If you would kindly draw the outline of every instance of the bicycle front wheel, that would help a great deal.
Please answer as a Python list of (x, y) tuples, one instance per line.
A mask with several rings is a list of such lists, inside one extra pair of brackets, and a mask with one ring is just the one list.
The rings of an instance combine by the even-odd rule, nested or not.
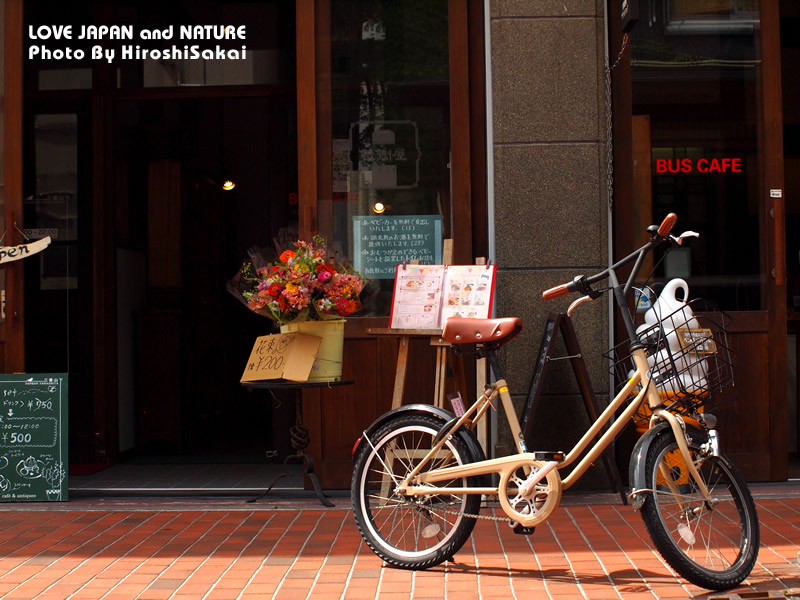
[[(389, 564), (407, 569), (421, 569), (431, 567), (451, 558), (470, 536), (476, 520), (466, 514), (478, 514), (481, 496), (449, 492), (448, 487), (466, 487), (469, 479), (463, 478), (437, 483), (439, 492), (420, 496), (405, 496), (397, 493), (397, 486), (420, 462), (432, 447), (433, 440), (443, 422), (426, 415), (408, 414), (398, 416), (380, 427), (360, 451), (356, 458), (352, 481), (351, 492), (356, 523), (363, 537), (372, 550)], [(465, 464), (472, 461), (467, 445), (456, 436), (452, 436), (423, 468), (423, 472)]]
[(755, 506), (746, 483), (731, 462), (724, 456), (706, 456), (696, 441), (689, 444), (691, 457), (710, 493), (710, 501), (706, 501), (688, 470), (672, 431), (668, 429), (653, 442), (646, 457), (646, 474), (649, 490), (642, 511), (642, 517), (654, 544), (668, 564), (687, 580), (699, 586), (715, 590), (724, 590), (737, 586), (749, 575), (756, 562), (759, 545), (759, 528)]

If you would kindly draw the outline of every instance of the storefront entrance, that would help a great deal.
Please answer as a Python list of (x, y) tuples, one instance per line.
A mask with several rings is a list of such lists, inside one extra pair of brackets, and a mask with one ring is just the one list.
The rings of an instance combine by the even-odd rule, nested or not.
[[(294, 79), (294, 7), (277, 2), (218, 2), (199, 7), (195, 2), (175, 3), (169, 10), (149, 11), (135, 3), (115, 2), (109, 14), (89, 4), (60, 11), (53, 7), (26, 6), (25, 22), (60, 21), (77, 25), (118, 18), (148, 28), (218, 20), (244, 24), (250, 33), (250, 60), (231, 63), (196, 60), (121, 61), (116, 68), (97, 62), (87, 62), (25, 61), (26, 97), (23, 214), (18, 227), (35, 236), (46, 230), (53, 238), (52, 248), (39, 259), (25, 261), (24, 325), (25, 371), (70, 373), (70, 463), (77, 464), (113, 463), (130, 458), (260, 461), (285, 456), (293, 408), (283, 395), (259, 396), (243, 391), (238, 383), (255, 336), (272, 333), (272, 323), (249, 312), (225, 287), (253, 246), (273, 247), (297, 236), (297, 130)], [(227, 179), (236, 187), (222, 189)]]
[[(294, 122), (292, 98), (277, 94), (268, 96), (122, 101), (115, 104), (113, 125), (117, 208), (117, 310), (120, 387), (120, 449), (208, 453), (256, 454), (261, 458), (275, 446), (272, 434), (272, 401), (243, 392), (238, 383), (255, 336), (273, 332), (269, 321), (251, 313), (226, 290), (226, 281), (236, 273), (251, 246), (272, 246), (272, 240), (288, 234), (296, 220), (296, 205), (290, 202), (296, 183), (295, 139), (289, 123)], [(226, 180), (236, 185), (232, 190), (222, 189)], [(128, 390), (136, 390), (131, 399), (124, 396)]]
[(785, 241), (789, 231), (784, 220), (784, 199), (791, 196), (784, 184), (781, 67), (782, 48), (778, 41), (783, 18), (775, 2), (681, 2), (640, 1), (639, 21), (630, 34), (630, 99), (621, 97), (621, 102), (631, 101), (630, 156), (615, 154), (625, 182), (629, 163), (631, 188), (621, 183), (617, 202), (635, 218), (617, 222), (617, 245), (623, 247), (637, 245), (647, 224), (659, 221), (668, 211), (679, 214), (677, 229), (699, 231), (701, 238), (669, 253), (661, 263), (656, 256), (652, 280), (639, 282), (658, 292), (667, 280), (683, 277), (689, 284), (691, 297), (712, 298), (729, 317), (730, 345), (736, 356), (736, 382), (711, 409), (725, 424), (725, 449), (749, 480), (784, 480), (787, 476), (787, 456), (798, 427), (788, 421), (786, 347), (787, 319)]

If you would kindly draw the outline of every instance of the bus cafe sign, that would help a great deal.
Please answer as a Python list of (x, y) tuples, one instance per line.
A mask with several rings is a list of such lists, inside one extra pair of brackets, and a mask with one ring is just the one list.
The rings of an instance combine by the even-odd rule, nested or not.
[(40, 252), (49, 246), (51, 242), (50, 236), (31, 242), (14, 246), (0, 246), (0, 264), (15, 261)]

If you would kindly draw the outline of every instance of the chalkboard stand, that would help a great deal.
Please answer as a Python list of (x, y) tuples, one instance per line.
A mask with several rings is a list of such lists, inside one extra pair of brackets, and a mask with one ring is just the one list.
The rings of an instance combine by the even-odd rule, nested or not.
[[(295, 424), (290, 430), (290, 444), (296, 452), (285, 459), (284, 464), (294, 463), (303, 464), (304, 474), (312, 483), (315, 493), (322, 504), (328, 507), (334, 506), (324, 493), (314, 470), (314, 464), (312, 456), (304, 451), (310, 441), (309, 432), (303, 423), (303, 414), (302, 393), (297, 393), (303, 389), (329, 387), (354, 384), (353, 380), (344, 380), (325, 382), (298, 382), (281, 379), (241, 382), (244, 388), (250, 390), (289, 390), (294, 392), (296, 409)], [(260, 495), (247, 501), (252, 503), (266, 496), (280, 479), (288, 475), (285, 471), (274, 478)]]
[(16, 374), (0, 374), (0, 401), (2, 405), (2, 432), (0, 436), (0, 502), (68, 501), (68, 375), (64, 373), (20, 373)]
[[(525, 439), (529, 447), (534, 447), (533, 430), (537, 411), (542, 401), (544, 378), (552, 362), (560, 360), (569, 360), (573, 369), (590, 423), (594, 422), (598, 419), (599, 409), (582, 351), (570, 316), (566, 313), (551, 313), (548, 318), (543, 335), (537, 363), (521, 421)], [(619, 493), (623, 505), (627, 505), (627, 499), (616, 462), (610, 456), (610, 446), (601, 455), (605, 468), (613, 489)], [(564, 357), (554, 357), (556, 334), (561, 333), (567, 353)], [(598, 434), (594, 440), (600, 439)], [(604, 425), (603, 432), (608, 427)]]

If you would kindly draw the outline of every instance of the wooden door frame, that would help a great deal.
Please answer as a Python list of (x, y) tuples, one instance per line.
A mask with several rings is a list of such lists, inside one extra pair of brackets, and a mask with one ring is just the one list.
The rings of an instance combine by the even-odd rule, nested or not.
[[(22, 119), (24, 90), (23, 85), (23, 0), (6, 0), (5, 7), (4, 107), (4, 167), (5, 197), (3, 230), (6, 234), (4, 244), (11, 245), (22, 243), (22, 238), (15, 228), (16, 222), (21, 224), (23, 183), (23, 123)], [(4, 345), (3, 360), (3, 372), (24, 372), (24, 339), (25, 331), (23, 262), (17, 261), (5, 265), (6, 319), (2, 329)]]
[[(780, 3), (762, 0), (760, 8), (760, 26), (757, 36), (757, 51), (760, 55), (759, 126), (759, 152), (761, 208), (762, 238), (766, 238), (766, 263), (764, 272), (768, 281), (766, 299), (768, 315), (768, 355), (770, 418), (770, 480), (785, 480), (788, 476), (788, 440), (787, 367), (786, 347), (787, 331), (785, 224), (783, 129), (781, 74)], [(780, 197), (775, 197), (771, 190), (781, 190)]]

